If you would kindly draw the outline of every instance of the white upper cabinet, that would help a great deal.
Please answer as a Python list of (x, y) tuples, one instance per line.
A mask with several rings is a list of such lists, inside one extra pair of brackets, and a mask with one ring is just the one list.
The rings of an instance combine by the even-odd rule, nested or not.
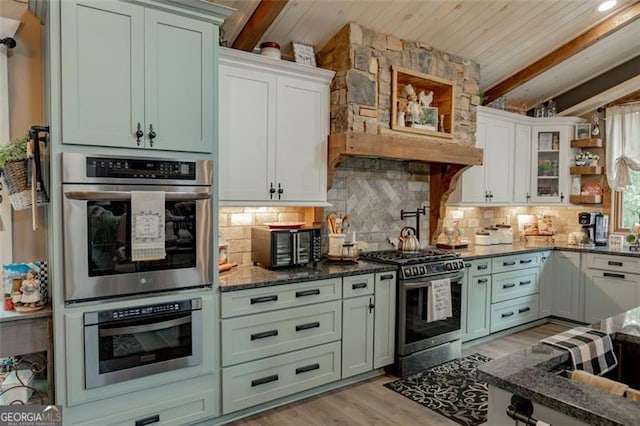
[(229, 49), (221, 49), (219, 81), (221, 93), (220, 104), (220, 201), (226, 205), (255, 203), (275, 205), (290, 203), (312, 205), (326, 204), (327, 154), (327, 141), (329, 130), (329, 85), (334, 72)]
[(64, 143), (103, 146), (201, 152), (211, 152), (214, 145), (213, 117), (216, 104), (215, 83), (218, 27), (211, 22), (178, 15), (125, 2), (81, 0), (61, 2), (62, 102), (62, 139)]
[(463, 173), (460, 203), (471, 204), (504, 204), (512, 202), (513, 179), (514, 123), (496, 116), (492, 116), (490, 112), (485, 112), (486, 108), (478, 111), (478, 117), (476, 137), (476, 147), (484, 149), (484, 160), (482, 166), (474, 166)]
[(531, 152), (531, 202), (537, 204), (568, 204), (569, 200), (570, 186), (569, 160), (573, 153), (570, 145), (575, 125), (583, 120), (571, 117), (559, 117), (540, 120), (532, 125)]
[(478, 107), (477, 114), (476, 147), (484, 149), (484, 162), (482, 166), (473, 166), (463, 173), (459, 190), (452, 196), (451, 203), (465, 205), (515, 205), (568, 203), (569, 177), (569, 160), (574, 151), (569, 148), (572, 133), (575, 125), (583, 120), (573, 117), (534, 118), (485, 107)]

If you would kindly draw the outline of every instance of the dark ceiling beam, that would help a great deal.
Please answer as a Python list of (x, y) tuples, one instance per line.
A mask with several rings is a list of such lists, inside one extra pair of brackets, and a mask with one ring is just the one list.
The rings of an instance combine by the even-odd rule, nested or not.
[(289, 1), (287, 0), (261, 0), (261, 1), (234, 41), (232, 47), (236, 49), (247, 51), (252, 51)]
[(601, 93), (637, 76), (640, 71), (640, 54), (624, 63), (617, 66), (608, 71), (597, 76), (555, 97), (554, 98), (558, 112), (563, 111), (588, 99), (592, 98)]
[(498, 98), (506, 94), (563, 61), (585, 49), (601, 39), (622, 28), (640, 17), (640, 1), (637, 1), (628, 7), (619, 11), (590, 29), (531, 64), (522, 70), (512, 75), (485, 91), (483, 103), (485, 105)]

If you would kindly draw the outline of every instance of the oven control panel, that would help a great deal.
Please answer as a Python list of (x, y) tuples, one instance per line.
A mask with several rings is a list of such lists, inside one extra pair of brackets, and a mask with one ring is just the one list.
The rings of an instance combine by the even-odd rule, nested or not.
[(86, 177), (111, 178), (146, 179), (195, 180), (196, 163), (193, 161), (182, 161), (150, 159), (117, 158), (99, 157), (86, 157)]
[(439, 262), (426, 263), (402, 266), (401, 269), (402, 278), (406, 279), (411, 278), (416, 278), (427, 277), (450, 273), (464, 270), (464, 262), (460, 259), (454, 259), (456, 260), (451, 260)]
[(201, 309), (201, 299), (196, 299), (192, 300), (185, 300), (152, 305), (138, 306), (121, 309), (108, 310), (104, 311), (84, 313), (84, 326), (90, 325), (123, 320), (129, 320), (133, 319), (159, 315), (191, 311)]

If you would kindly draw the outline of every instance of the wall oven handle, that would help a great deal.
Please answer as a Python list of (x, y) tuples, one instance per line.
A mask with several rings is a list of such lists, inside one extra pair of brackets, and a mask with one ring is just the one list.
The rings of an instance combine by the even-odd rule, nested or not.
[(160, 330), (178, 326), (190, 323), (192, 320), (191, 315), (184, 317), (157, 323), (135, 326), (122, 327), (106, 329), (100, 329), (99, 334), (101, 337), (114, 336), (125, 334), (133, 334)]
[[(66, 191), (64, 194), (66, 198), (77, 200), (94, 200), (98, 201), (103, 200), (131, 200), (131, 192), (127, 191)], [(177, 200), (181, 201), (200, 200), (210, 199), (212, 196), (212, 192), (167, 192), (165, 196), (167, 200)]]

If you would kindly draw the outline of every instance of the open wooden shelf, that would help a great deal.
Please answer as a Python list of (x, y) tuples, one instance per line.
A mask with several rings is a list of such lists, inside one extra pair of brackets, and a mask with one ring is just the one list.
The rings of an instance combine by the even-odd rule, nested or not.
[(570, 175), (602, 175), (604, 172), (604, 166), (576, 166), (574, 167), (570, 167)]
[(570, 202), (573, 204), (602, 204), (602, 196), (600, 195), (570, 195)]
[[(430, 136), (447, 139), (452, 139), (455, 131), (455, 126), (454, 122), (455, 110), (454, 101), (455, 97), (454, 88), (454, 82), (437, 77), (401, 67), (392, 66), (392, 94), (391, 129), (399, 131)], [(404, 88), (410, 84), (413, 86), (416, 96), (421, 92), (429, 93), (433, 91), (433, 95), (430, 106), (438, 109), (436, 129), (430, 130), (413, 127), (407, 127), (397, 121), (398, 112), (407, 102), (404, 92)], [(444, 116), (443, 123), (443, 129), (437, 131), (440, 120), (440, 115)]]
[(570, 144), (571, 148), (599, 148), (603, 147), (603, 140), (599, 138), (589, 138), (587, 139), (578, 139), (572, 140)]

